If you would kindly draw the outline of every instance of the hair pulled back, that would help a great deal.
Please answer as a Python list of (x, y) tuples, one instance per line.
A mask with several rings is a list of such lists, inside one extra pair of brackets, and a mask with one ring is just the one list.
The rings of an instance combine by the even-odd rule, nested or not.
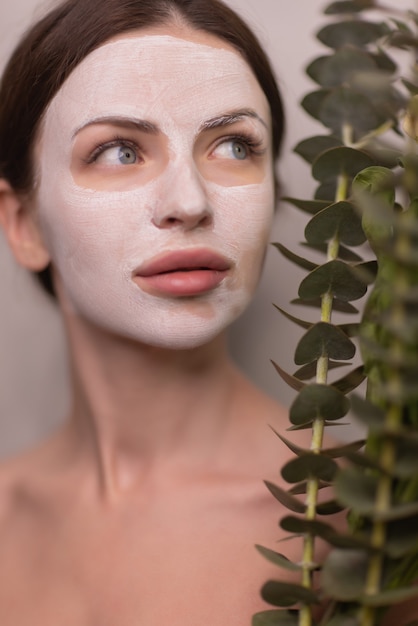
[[(212, 34), (229, 43), (243, 56), (253, 71), (269, 103), (272, 116), (273, 157), (278, 157), (283, 131), (283, 109), (281, 99), (269, 61), (256, 37), (242, 19), (220, 0), (66, 0), (51, 11), (26, 33), (6, 66), (0, 86), (0, 177), (7, 179), (16, 192), (29, 193), (33, 189), (34, 175), (33, 150), (38, 130), (45, 110), (67, 77), (88, 54), (108, 40), (123, 33), (143, 28), (166, 24), (179, 19), (193, 28)], [(50, 278), (47, 273), (41, 273), (41, 282), (51, 291)]]

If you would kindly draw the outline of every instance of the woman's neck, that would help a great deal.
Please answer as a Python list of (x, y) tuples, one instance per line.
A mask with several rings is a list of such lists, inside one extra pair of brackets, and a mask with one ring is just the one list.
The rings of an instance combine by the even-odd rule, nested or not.
[(108, 495), (121, 493), (161, 468), (203, 468), (207, 465), (214, 466), (222, 448), (221, 443), (228, 436), (238, 375), (227, 357), (224, 338), (220, 337), (204, 347), (186, 351), (163, 350), (141, 345), (133, 341), (111, 335), (78, 319), (69, 319), (67, 324), (70, 342), (74, 392), (74, 401), (70, 431), (78, 449), (83, 449), (94, 462), (101, 487)]

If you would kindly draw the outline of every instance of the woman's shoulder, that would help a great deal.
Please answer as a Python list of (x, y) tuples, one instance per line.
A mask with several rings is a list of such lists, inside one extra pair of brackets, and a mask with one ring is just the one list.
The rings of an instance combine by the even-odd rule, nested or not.
[(42, 486), (49, 473), (49, 464), (54, 446), (53, 438), (17, 455), (0, 461), (0, 524), (6, 524), (9, 519), (15, 520), (18, 513), (33, 509), (42, 492)]

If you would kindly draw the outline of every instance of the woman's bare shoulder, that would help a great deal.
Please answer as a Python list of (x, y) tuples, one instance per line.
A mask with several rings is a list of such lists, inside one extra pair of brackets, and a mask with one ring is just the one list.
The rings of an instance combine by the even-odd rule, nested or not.
[(6, 458), (0, 461), (0, 523), (6, 523), (8, 519), (15, 517), (16, 513), (25, 509), (31, 502), (35, 501), (40, 492), (46, 476), (50, 473), (49, 470), (56, 447), (56, 438), (52, 437), (39, 445), (10, 458)]

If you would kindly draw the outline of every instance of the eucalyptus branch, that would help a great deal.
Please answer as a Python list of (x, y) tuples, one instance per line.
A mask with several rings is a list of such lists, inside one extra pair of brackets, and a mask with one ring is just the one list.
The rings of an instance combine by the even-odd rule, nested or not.
[[(405, 110), (405, 97), (393, 84), (397, 66), (382, 48), (382, 41), (390, 39), (397, 27), (409, 36), (410, 30), (396, 19), (390, 24), (369, 22), (357, 15), (368, 8), (389, 11), (387, 6), (358, 0), (337, 0), (324, 9), (326, 14), (344, 16), (321, 29), (316, 37), (333, 52), (315, 59), (306, 70), (319, 88), (305, 97), (301, 106), (328, 129), (327, 135), (311, 137), (299, 143), (295, 151), (307, 161), (319, 185), (313, 200), (287, 199), (292, 205), (312, 215), (305, 230), (306, 247), (325, 252), (326, 260), (321, 266), (276, 243), (276, 247), (286, 258), (309, 272), (299, 287), (297, 304), (319, 306), (319, 322), (309, 322), (277, 308), (306, 331), (295, 350), (295, 363), (301, 368), (293, 375), (274, 364), (279, 375), (298, 392), (289, 414), (292, 429), (312, 428), (310, 450), (303, 450), (278, 435), (296, 456), (282, 468), (282, 478), (292, 486), (288, 491), (269, 483), (271, 494), (292, 513), (279, 521), (283, 530), (303, 537), (301, 563), (291, 564), (284, 556), (263, 547), (260, 551), (280, 568), (300, 571), (301, 585), (271, 580), (263, 588), (263, 598), (280, 609), (255, 615), (253, 626), (314, 626), (312, 606), (324, 591), (332, 599), (321, 622), (322, 626), (348, 626), (356, 615), (360, 626), (376, 626), (382, 608), (409, 595), (411, 590), (394, 590), (412, 579), (415, 569), (410, 550), (416, 550), (415, 535), (406, 532), (406, 540), (398, 541), (394, 530), (404, 514), (402, 502), (408, 502), (404, 515), (418, 515), (418, 479), (416, 486), (403, 477), (402, 448), (410, 444), (405, 421), (405, 405), (383, 399), (382, 411), (356, 400), (357, 412), (371, 429), (365, 454), (346, 446), (323, 450), (325, 428), (347, 414), (350, 404), (346, 395), (360, 384), (364, 375), (356, 369), (330, 385), (329, 370), (351, 359), (356, 351), (351, 340), (356, 324), (332, 324), (333, 311), (357, 312), (350, 302), (362, 297), (373, 280), (373, 267), (378, 266), (376, 284), (368, 302), (369, 309), (384, 307), (394, 328), (387, 334), (379, 312), (364, 322), (366, 342), (361, 339), (366, 366), (374, 393), (392, 394), (396, 398), (405, 396), (404, 364), (399, 371), (393, 364), (403, 363), (406, 347), (398, 331), (404, 318), (408, 320), (408, 304), (391, 302), (396, 290), (387, 287), (388, 275), (403, 276), (406, 287), (413, 282), (418, 296), (418, 271), (415, 267), (410, 234), (405, 234), (400, 221), (393, 239), (396, 176), (390, 171), (399, 165), (398, 151), (377, 150), (381, 136), (399, 128), (396, 120)], [(318, 536), (336, 547), (322, 566), (319, 594), (314, 588), (315, 546)], [(418, 159), (407, 171), (411, 202), (405, 213), (418, 218)], [(341, 505), (350, 508), (350, 533), (321, 520), (322, 516), (341, 510)], [(363, 243), (367, 238), (379, 257), (377, 262), (365, 262), (349, 248)], [(319, 503), (319, 489), (331, 484), (340, 502)], [(363, 216), (358, 211), (357, 186), (365, 187), (369, 209)], [(338, 472), (336, 460), (348, 453), (353, 466)], [(418, 428), (418, 401), (406, 411)], [(418, 136), (418, 102), (410, 125)], [(395, 268), (400, 257), (414, 269)], [(408, 357), (418, 373), (417, 357)], [(413, 84), (404, 83), (407, 89), (418, 90)], [(304, 504), (294, 494), (305, 494)], [(289, 612), (286, 607), (295, 605), (300, 608)]]

